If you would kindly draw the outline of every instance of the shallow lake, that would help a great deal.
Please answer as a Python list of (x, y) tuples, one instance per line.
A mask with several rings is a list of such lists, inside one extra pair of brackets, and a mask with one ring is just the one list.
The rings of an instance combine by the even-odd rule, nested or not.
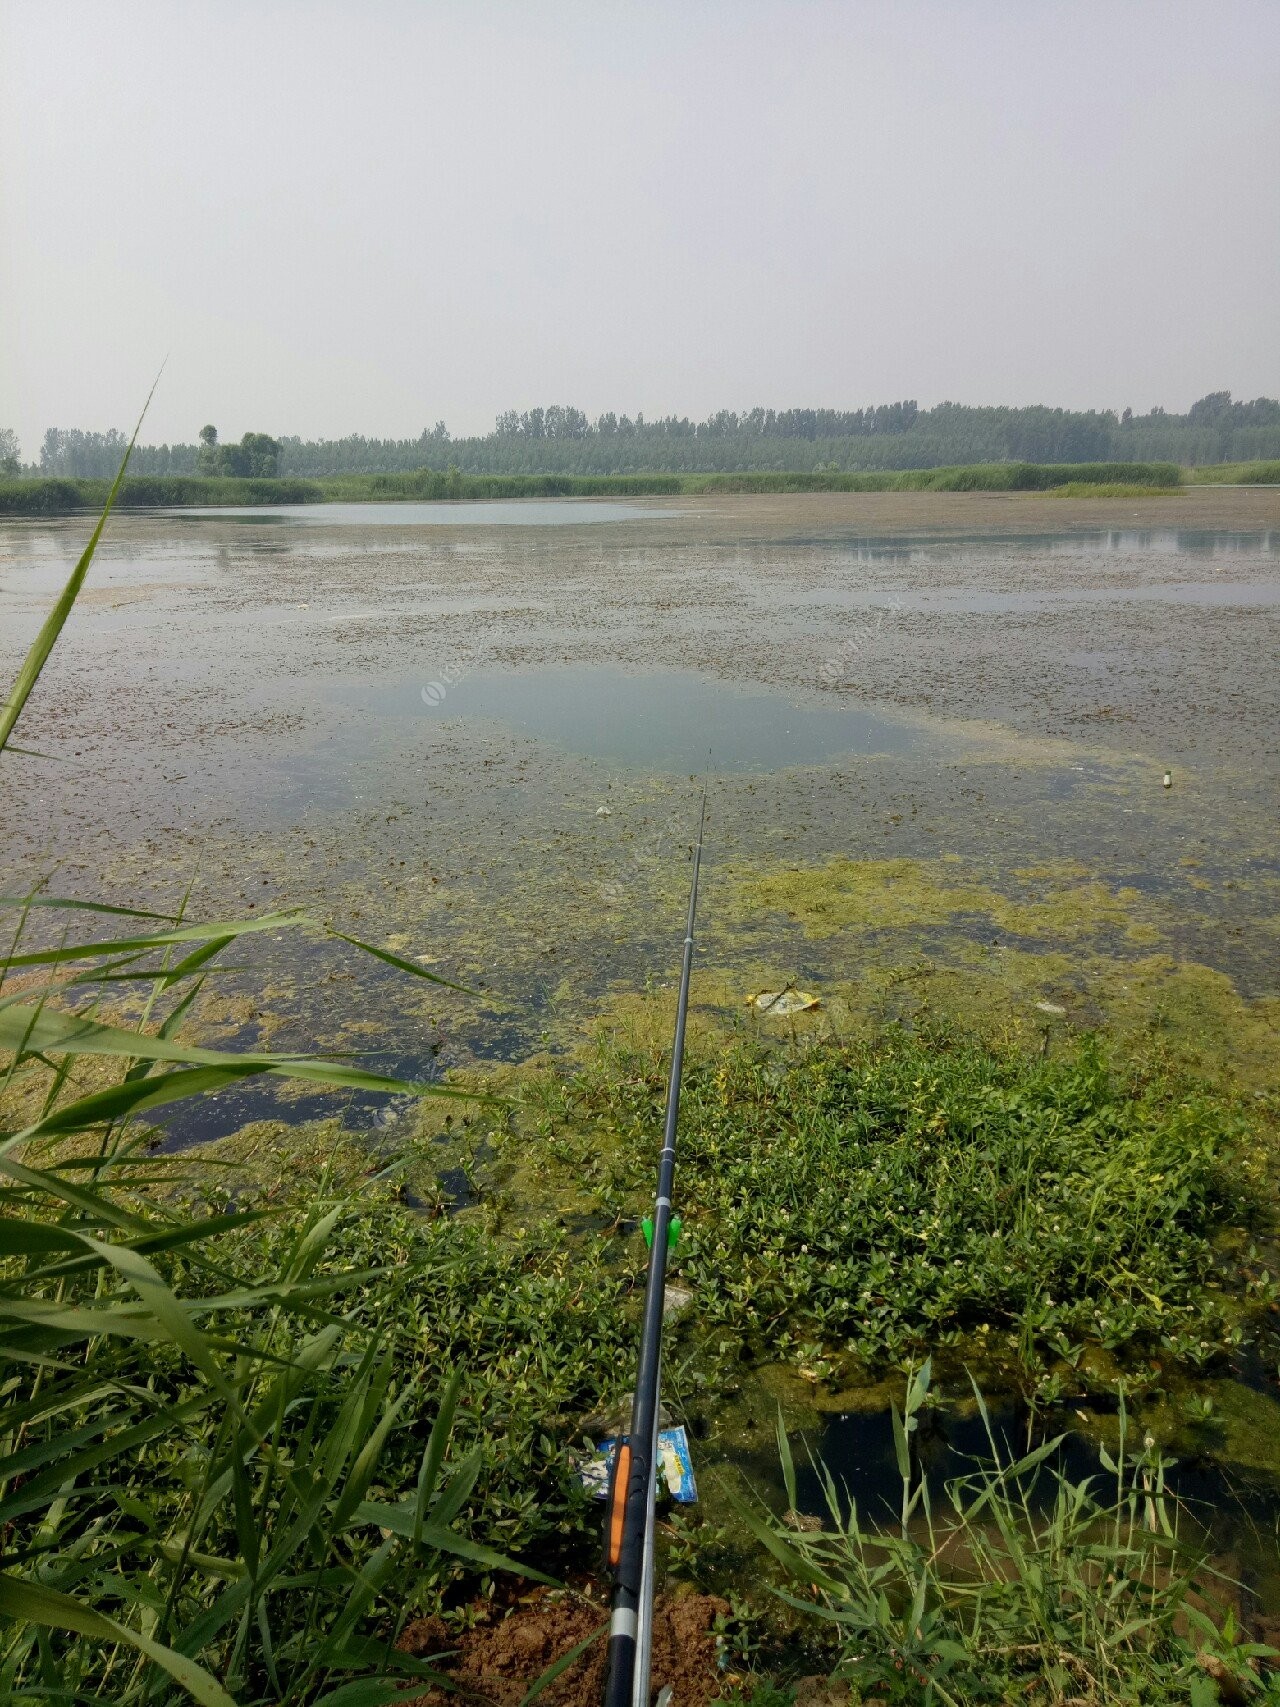
[[(637, 985), (666, 957), (656, 905), (674, 888), (663, 866), (687, 827), (692, 773), (717, 776), (709, 862), (948, 856), (977, 862), (987, 874), (1062, 859), (1162, 900), (1161, 939), (1228, 973), (1253, 994), (1274, 987), (1275, 938), (1255, 925), (1270, 910), (1280, 752), (1280, 495), (1200, 489), (1173, 499), (1080, 504), (1014, 495), (869, 494), (723, 499), (299, 507), (281, 511), (132, 514), (115, 517), (80, 603), (23, 721), (28, 744), (50, 760), (12, 759), (2, 779), (7, 879), (58, 863), (66, 881), (171, 893), (198, 868), (210, 905), (292, 898), (336, 916), (346, 907), (391, 933), (427, 931), (438, 954), (472, 965), (500, 933), (507, 976), (535, 1016), (548, 1000), (536, 944), (556, 938), (562, 976), (585, 992)], [(0, 668), (11, 672), (80, 551), (83, 519), (0, 526)], [(568, 896), (604, 887), (618, 917), (564, 918)], [(453, 1047), (491, 1053), (494, 1039), (472, 1015)], [(413, 892), (427, 869), (435, 879), (430, 909)], [(495, 1029), (518, 1048), (521, 1027)]]
[[(1141, 898), (1141, 919), (1100, 918), (1090, 952), (1173, 954), (1224, 973), (1248, 997), (1275, 991), (1280, 496), (1204, 491), (1138, 506), (881, 494), (730, 500), (300, 507), (290, 511), (132, 514), (115, 518), (76, 612), (23, 721), (28, 745), (48, 759), (12, 757), (2, 776), (4, 890), (56, 869), (60, 888), (169, 902), (192, 879), (206, 909), (292, 904), (399, 944), (467, 982), (488, 977), (503, 1006), (433, 1003), (429, 1025), (387, 969), (336, 972), (325, 949), (264, 941), (240, 984), (267, 989), (291, 1043), (325, 1041), (427, 1072), (476, 1057), (518, 1056), (608, 999), (670, 970), (684, 857), (701, 772), (713, 773), (704, 949), (728, 978), (865, 979), (865, 963), (992, 950), (981, 908), (940, 927), (884, 930), (872, 911), (859, 930), (816, 935), (780, 914), (743, 913), (716, 873), (847, 859), (959, 862), (971, 890), (1048, 866)], [(12, 671), (80, 550), (86, 524), (71, 519), (0, 527), (0, 668)], [(1101, 975), (1078, 946), (1005, 934), (1005, 957), (1068, 949), (1086, 1015), (1102, 1014)], [(221, 1118), (233, 1126), (250, 1092), (226, 1096)], [(244, 1044), (260, 1034), (252, 1017), (222, 1034)], [(1146, 522), (1178, 506), (1178, 526)]]

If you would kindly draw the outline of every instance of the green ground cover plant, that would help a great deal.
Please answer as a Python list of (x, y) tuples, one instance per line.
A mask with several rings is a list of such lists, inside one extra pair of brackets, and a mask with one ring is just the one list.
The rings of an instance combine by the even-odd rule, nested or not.
[(1280, 461), (1272, 460), (1222, 464), (1198, 468), (1187, 471), (1187, 478), (1194, 484), (1280, 485)]
[[(1218, 1290), (1217, 1235), (1260, 1214), (1249, 1180), (1249, 1126), (1228, 1103), (1164, 1074), (1111, 1065), (1093, 1039), (1048, 1060), (987, 1046), (953, 1033), (888, 1031), (870, 1040), (782, 1052), (745, 1041), (689, 1066), (682, 1100), (681, 1191), (686, 1227), (676, 1265), (699, 1298), (703, 1321), (730, 1329), (774, 1356), (811, 1341), (873, 1370), (984, 1336), (1014, 1344), (1023, 1380), (1050, 1392), (1090, 1345), (1135, 1360), (1158, 1355), (1197, 1368), (1224, 1356), (1246, 1332), (1227, 1291)], [(623, 1156), (634, 1152), (660, 1115), (664, 1071), (658, 1052), (610, 1048), (566, 1085), (564, 1118), (597, 1121), (617, 1131)]]

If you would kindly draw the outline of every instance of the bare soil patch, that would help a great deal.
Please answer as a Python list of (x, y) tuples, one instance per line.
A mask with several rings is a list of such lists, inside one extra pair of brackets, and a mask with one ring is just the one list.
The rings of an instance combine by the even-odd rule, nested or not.
[[(455, 1650), (440, 1666), (459, 1690), (502, 1707), (516, 1707), (532, 1684), (553, 1664), (607, 1623), (608, 1607), (565, 1593), (540, 1589), (461, 1635), (451, 1631), (439, 1617), (422, 1618), (407, 1626), (399, 1643), (400, 1650), (420, 1659)], [(706, 1707), (726, 1693), (729, 1681), (719, 1664), (719, 1649), (713, 1623), (730, 1610), (726, 1602), (710, 1595), (661, 1596), (655, 1608), (652, 1676), (656, 1684), (671, 1685), (679, 1707)], [(541, 1693), (546, 1707), (598, 1707), (603, 1691), (607, 1651), (603, 1634)], [(420, 1707), (449, 1707), (458, 1697), (434, 1688), (420, 1697)]]

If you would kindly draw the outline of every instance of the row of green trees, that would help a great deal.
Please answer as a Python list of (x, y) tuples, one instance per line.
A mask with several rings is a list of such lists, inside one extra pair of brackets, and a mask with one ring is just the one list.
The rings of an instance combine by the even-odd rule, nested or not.
[[(136, 475), (179, 475), (227, 478), (273, 478), (280, 474), (280, 442), (264, 433), (248, 431), (238, 443), (220, 443), (215, 425), (205, 425), (196, 443), (134, 447), (129, 469)], [(37, 475), (47, 478), (82, 479), (113, 479), (128, 445), (127, 435), (115, 429), (104, 432), (51, 428), (44, 435), (37, 464), (21, 467), (18, 442), (11, 430), (0, 428), (0, 472)]]
[(216, 427), (210, 424), (201, 429), (195, 472), (206, 477), (251, 479), (275, 478), (279, 472), (280, 443), (265, 433), (246, 432), (238, 444), (219, 444)]
[[(130, 468), (135, 474), (313, 478), (354, 473), (400, 473), (450, 463), (468, 475), (606, 475), (665, 472), (840, 472), (917, 469), (1009, 461), (1043, 463), (1168, 461), (1193, 466), (1280, 458), (1280, 401), (1262, 397), (1244, 403), (1223, 390), (1203, 396), (1183, 415), (1156, 408), (1147, 412), (1077, 411), (1046, 407), (977, 407), (948, 402), (922, 410), (913, 399), (846, 411), (818, 409), (719, 411), (700, 422), (687, 417), (602, 414), (593, 420), (569, 404), (503, 412), (490, 435), (454, 439), (442, 420), (415, 438), (312, 440), (247, 432), (238, 444), (220, 444), (214, 426), (204, 427), (198, 443), (135, 447)], [(126, 442), (122, 434), (49, 429), (31, 475), (107, 479), (118, 465)], [(11, 433), (0, 448), (17, 465), (18, 447)]]

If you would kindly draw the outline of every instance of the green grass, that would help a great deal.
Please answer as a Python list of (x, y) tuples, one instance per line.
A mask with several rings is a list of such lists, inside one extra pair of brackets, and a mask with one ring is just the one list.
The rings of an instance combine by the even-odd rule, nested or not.
[(338, 502), (487, 500), (572, 497), (675, 495), (686, 489), (680, 476), (672, 474), (642, 474), (611, 476), (538, 474), (518, 475), (460, 474), (456, 469), (443, 472), (428, 469), (402, 474), (368, 474), (331, 477), (321, 482), (327, 498)]
[[(14, 1117), (0, 1122), (0, 1528), (5, 1538), (0, 1587), (0, 1678), (7, 1690), (154, 1700), (163, 1674), (203, 1703), (318, 1700), (344, 1680), (413, 1672), (390, 1648), (413, 1602), (404, 1585), (410, 1568), (419, 1594), (439, 1592), (456, 1572), (517, 1568), (470, 1537), (464, 1517), (483, 1507), (488, 1531), (530, 1538), (525, 1485), (508, 1492), (519, 1452), (501, 1459), (456, 1418), (465, 1383), (459, 1359), (465, 1341), (489, 1351), (484, 1380), (514, 1377), (501, 1354), (504, 1314), (521, 1294), (502, 1261), (500, 1301), (459, 1248), (444, 1249), (363, 1177), (358, 1210), (322, 1175), (288, 1216), (241, 1205), (207, 1185), (201, 1202), (184, 1185), (192, 1165), (152, 1154), (146, 1116), (257, 1075), (406, 1094), (452, 1093), (371, 1074), (345, 1060), (216, 1052), (183, 1042), (189, 1010), (223, 948), (306, 923), (300, 914), (198, 924), (106, 908), (116, 935), (26, 948), (23, 933), (33, 917), (87, 907), (37, 896), (8, 905), (9, 946), (0, 962), (0, 1098)], [(146, 992), (136, 1030), (112, 1021), (108, 1005), (130, 988)], [(480, 1296), (490, 1305), (484, 1333), (451, 1333), (449, 1322)], [(538, 1301), (552, 1324), (573, 1322), (571, 1300)], [(580, 1372), (561, 1356), (560, 1387)]]
[[(458, 1565), (489, 1572), (517, 1567), (457, 1527), (487, 1468), (481, 1443), (459, 1457), (450, 1447), (463, 1382), (440, 1306), (460, 1265), (408, 1231), (383, 1212), (354, 1265), (333, 1261), (329, 1244), (345, 1208), (319, 1179), (300, 1212), (275, 1223), (264, 1210), (184, 1204), (181, 1169), (153, 1154), (141, 1116), (260, 1075), (414, 1095), (435, 1091), (320, 1058), (225, 1054), (183, 1042), (183, 1027), (216, 958), (230, 943), (308, 923), (298, 914), (200, 924), (123, 907), (49, 897), (37, 891), (0, 904), (11, 915), (0, 979), (0, 1198), (0, 1687), (5, 1699), (160, 1701), (178, 1691), (212, 1707), (248, 1702), (390, 1702), (409, 1676), (428, 1683), (433, 1669), (393, 1651), (411, 1604), (405, 1573), (422, 1590)], [(91, 537), (20, 670), (0, 718), (0, 758), (81, 590), (128, 464), (127, 451)], [(46, 913), (108, 918), (113, 937), (24, 945), (26, 930)], [(143, 995), (136, 1029), (113, 1021), (111, 1007), (132, 990)], [(404, 1293), (429, 1275), (430, 1324), (415, 1316)], [(412, 974), (414, 965), (373, 946), (368, 951)], [(549, 1320), (573, 1319), (559, 1298)]]
[(1053, 464), (1003, 463), (876, 473), (785, 473), (693, 475), (684, 477), (687, 491), (714, 492), (859, 491), (1048, 491), (1069, 481), (1092, 487), (1098, 485), (1173, 488), (1179, 484), (1180, 471), (1174, 464), (1148, 463)]
[[(964, 467), (877, 473), (648, 474), (611, 476), (539, 475), (464, 475), (455, 470), (337, 476), (323, 479), (208, 479), (192, 476), (145, 476), (124, 479), (116, 502), (120, 508), (214, 507), (337, 502), (479, 501), (521, 498), (658, 496), (739, 493), (918, 491), (1044, 491), (1067, 484), (1176, 489), (1181, 474), (1175, 465), (1155, 463), (1051, 464), (1003, 463)], [(101, 508), (109, 486), (103, 480), (0, 479), (0, 515), (50, 515)]]
[[(231, 507), (322, 502), (327, 495), (321, 483), (301, 479), (233, 478), (206, 478), (194, 476), (136, 476), (124, 478), (114, 504), (120, 509), (147, 509), (177, 507)], [(0, 480), (0, 515), (46, 515), (99, 510), (105, 503), (111, 482), (89, 479), (38, 479)]]
[[(404, 1169), (431, 1169), (433, 1145), (417, 1139), (331, 1174), (269, 1187), (219, 1166), (217, 1146), (198, 1161), (156, 1157), (146, 1143), (146, 1116), (198, 1063), (155, 1062), (147, 1039), (84, 1038), (139, 1054), (86, 1099), (48, 1065), (82, 1068), (0, 990), (6, 1041), (26, 1037), (11, 1071), (38, 1075), (42, 1107), (0, 1149), (10, 1212), (0, 1266), (0, 1438), (10, 1470), (0, 1489), (10, 1579), (42, 1591), (0, 1642), (0, 1681), (147, 1701), (164, 1666), (136, 1644), (145, 1635), (223, 1682), (238, 1702), (320, 1700), (346, 1677), (407, 1675), (388, 1647), (407, 1616), (448, 1607), (509, 1556), (574, 1570), (593, 1552), (596, 1517), (574, 1480), (571, 1458), (585, 1416), (622, 1398), (633, 1354), (642, 1244), (563, 1231), (554, 1179), (541, 1206), (500, 1185), (472, 1219), (426, 1218), (399, 1200)], [(1240, 1173), (1245, 1133), (1229, 1109), (1161, 1080), (1114, 1076), (1092, 1047), (1047, 1063), (956, 1039), (889, 1033), (872, 1044), (775, 1051), (744, 1044), (691, 1061), (682, 1106), (680, 1185), (685, 1227), (675, 1266), (698, 1300), (696, 1315), (668, 1347), (672, 1399), (711, 1409), (744, 1360), (782, 1356), (840, 1373), (900, 1363), (930, 1343), (982, 1357), (984, 1327), (1017, 1340), (1009, 1355), (1044, 1394), (1089, 1346), (1196, 1365), (1236, 1346), (1243, 1335), (1213, 1240), (1253, 1209)], [(543, 1176), (555, 1160), (619, 1220), (643, 1206), (663, 1100), (663, 1054), (608, 1051), (574, 1078), (548, 1077), (524, 1117), (548, 1128), (542, 1139), (495, 1106), (477, 1127), (498, 1144), (497, 1180), (535, 1143)], [(1015, 1578), (967, 1661), (976, 1666), (1043, 1577), (1044, 1533), (1021, 1537), (1029, 1575)], [(194, 967), (160, 989), (147, 1030), (176, 1037)], [(120, 939), (90, 967), (80, 942), (52, 970), (76, 977), (121, 966)], [(1085, 1501), (1088, 1517), (1056, 1553), (1083, 1570), (1084, 1531), (1104, 1509)], [(226, 932), (160, 948), (184, 959)], [(77, 1606), (113, 1623), (76, 1636)], [(417, 1487), (429, 1468), (419, 1544)], [(920, 1653), (940, 1653), (936, 1620)]]
[[(11, 1211), (0, 1277), (0, 1435), (10, 1463), (0, 1494), (10, 1578), (46, 1592), (0, 1642), (0, 1681), (148, 1701), (164, 1666), (136, 1648), (139, 1635), (197, 1663), (242, 1702), (321, 1700), (347, 1677), (406, 1676), (388, 1646), (408, 1615), (450, 1606), (511, 1554), (553, 1570), (577, 1568), (594, 1553), (596, 1520), (571, 1471), (584, 1417), (622, 1398), (634, 1350), (642, 1243), (563, 1231), (553, 1159), (619, 1220), (643, 1207), (663, 1101), (663, 1053), (608, 1052), (574, 1078), (547, 1077), (516, 1131), (498, 1106), (473, 1130), (498, 1144), (497, 1181), (536, 1144), (547, 1197), (539, 1205), (498, 1183), (472, 1218), (425, 1217), (399, 1200), (404, 1169), (431, 1169), (434, 1147), (423, 1139), (282, 1188), (219, 1167), (217, 1146), (199, 1161), (156, 1157), (145, 1142), (147, 1113), (194, 1064), (149, 1063), (149, 1042), (88, 1103), (32, 1052), (66, 1062), (16, 1000), (0, 1012), (28, 1043), (14, 1070), (39, 1076), (44, 1108), (0, 1149)], [(1100, 1343), (1120, 1357), (1202, 1361), (1239, 1342), (1212, 1241), (1252, 1208), (1237, 1177), (1244, 1134), (1227, 1109), (1170, 1084), (1112, 1076), (1092, 1049), (1049, 1063), (955, 1039), (889, 1034), (871, 1044), (767, 1052), (746, 1044), (691, 1061), (682, 1105), (680, 1278), (698, 1298), (696, 1314), (668, 1346), (672, 1401), (712, 1409), (745, 1360), (782, 1356), (828, 1367), (893, 1365), (928, 1343), (982, 1345), (981, 1328), (1012, 1335), (1028, 1382), (1052, 1393), (1051, 1370)], [(160, 991), (147, 1028), (154, 1037), (184, 1012), (181, 976)], [(113, 1624), (86, 1635), (61, 1596)], [(87, 944), (53, 969), (83, 976)], [(1035, 1576), (1009, 1589), (1006, 1623)], [(121, 947), (103, 952), (97, 972), (120, 966)], [(415, 1546), (423, 1462), (429, 1490)]]

